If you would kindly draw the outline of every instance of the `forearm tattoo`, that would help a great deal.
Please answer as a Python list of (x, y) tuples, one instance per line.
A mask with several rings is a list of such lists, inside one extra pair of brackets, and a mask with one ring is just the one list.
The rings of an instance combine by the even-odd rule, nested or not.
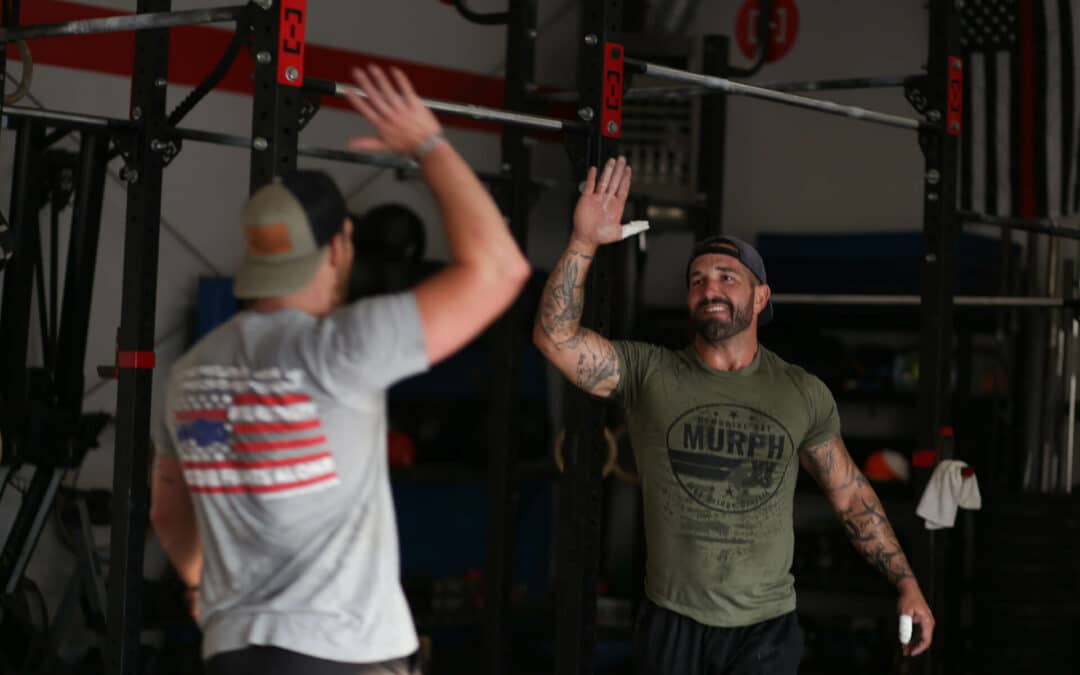
[(583, 313), (585, 297), (584, 292), (584, 279), (579, 280), (580, 273), (579, 260), (588, 261), (592, 258), (568, 249), (550, 276), (547, 283), (541, 300), (540, 313), (540, 321), (542, 328), (558, 349), (575, 349), (583, 338), (580, 322)]
[(869, 486), (869, 482), (851, 459), (842, 442), (837, 436), (823, 443), (803, 450), (806, 459), (807, 468), (830, 499), (853, 488), (858, 489)]
[(868, 486), (864, 493), (859, 496), (857, 506), (843, 510), (838, 513), (850, 540), (862, 556), (894, 585), (904, 579), (914, 576), (880, 502)]
[(822, 444), (802, 450), (804, 465), (813, 476), (834, 506), (848, 536), (858, 552), (894, 585), (904, 579), (914, 576), (881, 504), (870, 484), (851, 458), (838, 436)]
[(540, 304), (538, 321), (544, 333), (556, 350), (569, 352), (578, 356), (572, 377), (575, 385), (589, 392), (594, 392), (608, 379), (618, 375), (618, 356), (611, 343), (590, 329), (581, 326), (585, 300), (585, 271), (593, 258), (569, 248), (563, 256), (548, 279)]

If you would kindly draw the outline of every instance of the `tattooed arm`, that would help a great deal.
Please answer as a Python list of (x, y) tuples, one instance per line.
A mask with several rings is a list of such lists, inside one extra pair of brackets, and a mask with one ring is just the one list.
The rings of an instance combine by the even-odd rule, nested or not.
[(599, 245), (620, 240), (621, 230), (619, 225), (630, 184), (630, 169), (622, 158), (608, 162), (598, 182), (595, 168), (590, 170), (574, 215), (574, 231), (569, 244), (556, 265), (545, 286), (533, 332), (534, 342), (541, 351), (574, 385), (595, 396), (608, 397), (613, 393), (619, 381), (618, 357), (610, 341), (599, 334), (580, 325), (586, 296), (584, 290), (586, 275)]
[(542, 352), (574, 385), (595, 396), (608, 397), (614, 392), (619, 380), (618, 357), (611, 342), (601, 335), (580, 325), (585, 298), (584, 291), (585, 277), (596, 249), (571, 241), (549, 278), (543, 292), (533, 334), (534, 342)]
[(904, 649), (911, 654), (917, 654), (929, 647), (934, 623), (934, 619), (875, 491), (852, 459), (841, 438), (837, 436), (815, 446), (801, 448), (800, 453), (801, 464), (815, 479), (827, 497), (842, 523), (848, 537), (859, 553), (894, 585), (900, 593), (898, 613), (912, 615), (914, 622), (921, 627), (921, 638)]

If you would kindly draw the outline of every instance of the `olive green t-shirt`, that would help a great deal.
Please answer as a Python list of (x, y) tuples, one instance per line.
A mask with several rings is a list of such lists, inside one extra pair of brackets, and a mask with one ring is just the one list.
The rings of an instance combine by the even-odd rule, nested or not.
[(751, 365), (739, 371), (717, 371), (706, 365), (692, 346), (677, 351), (639, 342), (615, 341), (620, 360), (620, 380), (614, 396), (625, 408), (643, 492), (647, 549), (645, 593), (654, 603), (711, 626), (744, 626), (774, 618), (795, 609), (794, 579), (790, 572), (794, 551), (793, 500), (799, 464), (798, 451), (840, 434), (840, 422), (833, 397), (822, 381), (761, 346)]

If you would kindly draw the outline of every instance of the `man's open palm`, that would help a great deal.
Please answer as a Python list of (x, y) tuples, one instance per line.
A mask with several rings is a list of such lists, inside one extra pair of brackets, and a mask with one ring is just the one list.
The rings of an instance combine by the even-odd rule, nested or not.
[(602, 174), (597, 179), (597, 171), (595, 167), (590, 168), (574, 213), (574, 238), (591, 245), (599, 245), (619, 241), (621, 237), (621, 222), (631, 183), (631, 169), (626, 163), (625, 158), (621, 157), (617, 160), (611, 159), (605, 164)]

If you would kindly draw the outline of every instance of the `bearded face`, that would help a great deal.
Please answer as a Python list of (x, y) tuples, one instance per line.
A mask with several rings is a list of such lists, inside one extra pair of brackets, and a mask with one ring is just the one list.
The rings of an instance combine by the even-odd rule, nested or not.
[(711, 344), (719, 344), (746, 330), (752, 322), (754, 315), (754, 304), (755, 294), (752, 290), (743, 305), (737, 306), (727, 299), (718, 297), (705, 297), (695, 306), (692, 316), (692, 323), (696, 334)]

